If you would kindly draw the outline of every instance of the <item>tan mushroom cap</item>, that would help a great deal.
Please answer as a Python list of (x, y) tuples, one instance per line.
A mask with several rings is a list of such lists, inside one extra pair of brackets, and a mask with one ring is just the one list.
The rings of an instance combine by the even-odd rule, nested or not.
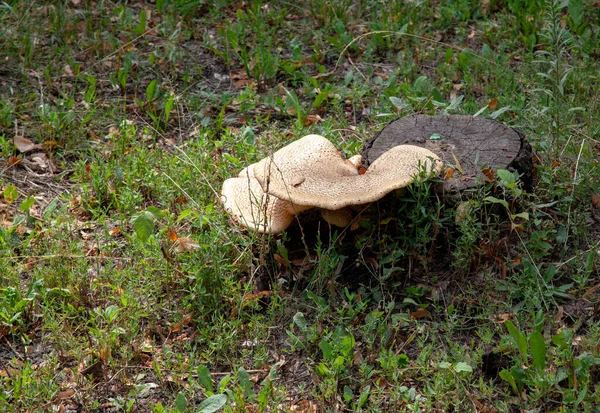
[(322, 209), (320, 210), (322, 218), (328, 223), (335, 226), (340, 227), (345, 227), (349, 226), (354, 218), (354, 215), (350, 208), (340, 208), (342, 209), (334, 210)]
[(290, 225), (294, 218), (295, 214), (307, 209), (306, 207), (296, 207), (288, 202), (264, 193), (260, 184), (256, 179), (247, 176), (227, 179), (223, 184), (221, 195), (221, 200), (226, 210), (230, 213), (234, 220), (247, 227), (262, 233), (269, 233), (276, 234), (282, 232)]
[(382, 154), (367, 170), (365, 174), (360, 175), (358, 169), (345, 160), (337, 149), (326, 138), (316, 135), (309, 135), (294, 142), (254, 165), (253, 170), (255, 178), (259, 181), (264, 191), (276, 197), (296, 205), (316, 207), (332, 210), (336, 210), (346, 206), (364, 204), (378, 200), (393, 190), (407, 186), (412, 183), (423, 169), (437, 173), (444, 167), (439, 157), (427, 149), (410, 145), (399, 145)]
[(352, 165), (357, 168), (360, 168), (362, 165), (362, 155), (360, 154), (356, 154), (358, 155), (354, 155), (347, 159), (346, 162), (350, 163)]

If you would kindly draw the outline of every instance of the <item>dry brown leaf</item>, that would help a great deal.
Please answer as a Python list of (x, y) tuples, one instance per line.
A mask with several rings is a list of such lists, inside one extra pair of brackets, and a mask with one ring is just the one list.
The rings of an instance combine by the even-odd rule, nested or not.
[(74, 74), (70, 65), (68, 64), (66, 64), (63, 68), (63, 75), (67, 77), (73, 77), (74, 75)]
[(588, 297), (598, 290), (600, 287), (600, 283), (598, 284), (597, 284), (588, 289), (583, 295), (583, 298), (587, 298)]
[(418, 319), (427, 318), (432, 319), (432, 317), (431, 313), (427, 310), (423, 308), (420, 308), (415, 311), (410, 313), (410, 319)]
[(246, 306), (247, 304), (261, 299), (261, 298), (270, 296), (273, 292), (271, 291), (264, 290), (266, 291), (261, 291), (257, 293), (249, 294), (245, 296), (244, 295), (242, 306)]
[(310, 115), (307, 115), (304, 124), (305, 122), (305, 126), (311, 126), (309, 125), (317, 124), (323, 121), (323, 117), (322, 119), (319, 115), (308, 114)]
[(72, 389), (67, 389), (63, 391), (57, 393), (55, 397), (55, 400), (62, 400), (70, 398), (75, 394), (75, 391)]
[(179, 238), (176, 231), (174, 229), (170, 229), (168, 232), (168, 237), (171, 241), (176, 242), (178, 239)]
[(492, 182), (494, 179), (495, 173), (494, 175), (494, 170), (490, 168), (484, 168), (483, 167), (482, 172), (487, 179), (484, 181), (488, 182)]
[(498, 411), (496, 408), (485, 405), (477, 400), (475, 399), (474, 398), (473, 403), (479, 413), (498, 413)]
[(592, 194), (592, 204), (596, 209), (600, 209), (600, 195), (596, 194)]
[(20, 163), (22, 161), (21, 158), (16, 157), (12, 156), (8, 158), (8, 166), (11, 166)]
[(241, 79), (237, 80), (232, 83), (235, 88), (243, 88), (249, 85), (252, 82), (248, 79)]
[(102, 381), (104, 377), (104, 372), (103, 363), (100, 359), (99, 361), (82, 370), (80, 373), (85, 377), (91, 376), (93, 381), (97, 383)]
[(504, 324), (504, 323), (512, 318), (512, 313), (502, 313), (497, 315), (496, 316), (494, 320), (494, 321), (500, 324)]
[(564, 308), (563, 306), (559, 306), (558, 308), (558, 312), (556, 314), (553, 318), (553, 321), (558, 324), (562, 320), (564, 313)]
[(288, 263), (282, 256), (276, 253), (274, 253), (273, 256), (275, 260), (280, 265), (284, 267), (287, 267)]
[(487, 14), (488, 10), (488, 5), (489, 7), (490, 0), (482, 0), (480, 1), (481, 9), (482, 14)]
[(319, 410), (318, 409), (316, 404), (309, 400), (301, 400), (296, 404), (290, 407), (290, 411), (292, 412), (299, 413), (315, 413)]
[(30, 151), (36, 149), (41, 149), (40, 145), (38, 145), (34, 143), (29, 139), (19, 135), (15, 135), (14, 138), (14, 144), (18, 151), (22, 153)]
[(452, 153), (453, 158), (456, 164), (456, 168), (461, 174), (462, 176), (463, 172), (464, 174), (463, 169), (458, 159), (455, 155), (456, 154)]
[(179, 253), (186, 251), (190, 252), (196, 250), (200, 248), (200, 246), (194, 239), (186, 237), (182, 237), (177, 239), (175, 246), (176, 251)]

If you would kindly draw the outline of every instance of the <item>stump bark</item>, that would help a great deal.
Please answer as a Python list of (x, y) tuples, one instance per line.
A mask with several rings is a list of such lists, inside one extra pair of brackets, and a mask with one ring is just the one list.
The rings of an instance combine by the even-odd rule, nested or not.
[(418, 115), (411, 115), (396, 120), (387, 125), (380, 133), (366, 142), (362, 152), (363, 162), (367, 167), (384, 152), (397, 145), (408, 144), (424, 147), (439, 155), (448, 167), (454, 168), (454, 175), (443, 182), (443, 194), (451, 197), (484, 181), (485, 177), (483, 172), (487, 167), (491, 170), (506, 169), (518, 172), (525, 190), (531, 191), (533, 183), (533, 173), (532, 148), (519, 132), (495, 120), (462, 115), (444, 115), (440, 116)]

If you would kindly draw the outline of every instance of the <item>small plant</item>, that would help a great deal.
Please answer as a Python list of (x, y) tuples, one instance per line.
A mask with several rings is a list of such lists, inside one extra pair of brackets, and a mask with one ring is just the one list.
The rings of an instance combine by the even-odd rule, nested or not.
[(501, 370), (499, 374), (502, 379), (508, 383), (516, 395), (521, 396), (525, 390), (530, 397), (538, 399), (544, 398), (550, 393), (562, 400), (563, 405), (576, 409), (581, 408), (580, 405), (589, 398), (592, 384), (590, 374), (590, 369), (600, 364), (600, 359), (589, 353), (584, 352), (576, 356), (575, 349), (572, 344), (573, 334), (571, 330), (565, 329), (552, 336), (551, 345), (540, 332), (536, 330), (527, 335), (509, 320), (505, 324), (510, 336), (512, 346), (517, 349), (518, 356), (511, 368)]
[(30, 316), (29, 312), (33, 302), (40, 293), (43, 285), (43, 279), (35, 279), (29, 286), (27, 291), (24, 295), (15, 287), (0, 287), (0, 336), (8, 335), (19, 331), (19, 329), (25, 326), (29, 320)]

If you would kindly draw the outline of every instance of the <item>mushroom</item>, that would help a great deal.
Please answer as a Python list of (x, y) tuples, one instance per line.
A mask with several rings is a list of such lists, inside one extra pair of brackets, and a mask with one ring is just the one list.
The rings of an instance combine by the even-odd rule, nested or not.
[(424, 148), (408, 145), (396, 146), (379, 157), (366, 171), (361, 166), (360, 155), (345, 159), (330, 141), (320, 135), (308, 135), (277, 151), (272, 155), (243, 169), (236, 178), (224, 181), (221, 198), (225, 208), (235, 220), (248, 227), (264, 233), (279, 233), (286, 229), (298, 213), (311, 208), (320, 208), (322, 217), (330, 224), (343, 227), (352, 223), (353, 213), (348, 206), (364, 204), (378, 200), (388, 193), (411, 184), (422, 170), (440, 172), (443, 166), (442, 161), (432, 152)]
[(354, 217), (353, 211), (350, 208), (346, 207), (337, 210), (321, 209), (320, 208), (321, 216), (327, 223), (339, 227), (346, 227), (351, 224)]
[(234, 220), (247, 227), (262, 233), (271, 233), (275, 234), (283, 231), (290, 225), (296, 214), (297, 214), (311, 207), (297, 207), (288, 202), (264, 193), (260, 184), (255, 178), (247, 177), (236, 177), (228, 179), (224, 182), (221, 194), (221, 200), (226, 210), (230, 213)]
[(439, 173), (443, 166), (441, 160), (432, 152), (424, 148), (410, 145), (400, 145), (389, 150), (381, 156), (361, 175), (355, 166), (348, 163), (328, 140), (318, 135), (308, 135), (283, 148), (253, 166), (254, 177), (261, 183), (263, 191), (278, 198), (300, 206), (309, 206), (332, 210), (337, 210), (347, 206), (364, 204), (378, 200), (391, 191), (408, 186), (423, 169)]

